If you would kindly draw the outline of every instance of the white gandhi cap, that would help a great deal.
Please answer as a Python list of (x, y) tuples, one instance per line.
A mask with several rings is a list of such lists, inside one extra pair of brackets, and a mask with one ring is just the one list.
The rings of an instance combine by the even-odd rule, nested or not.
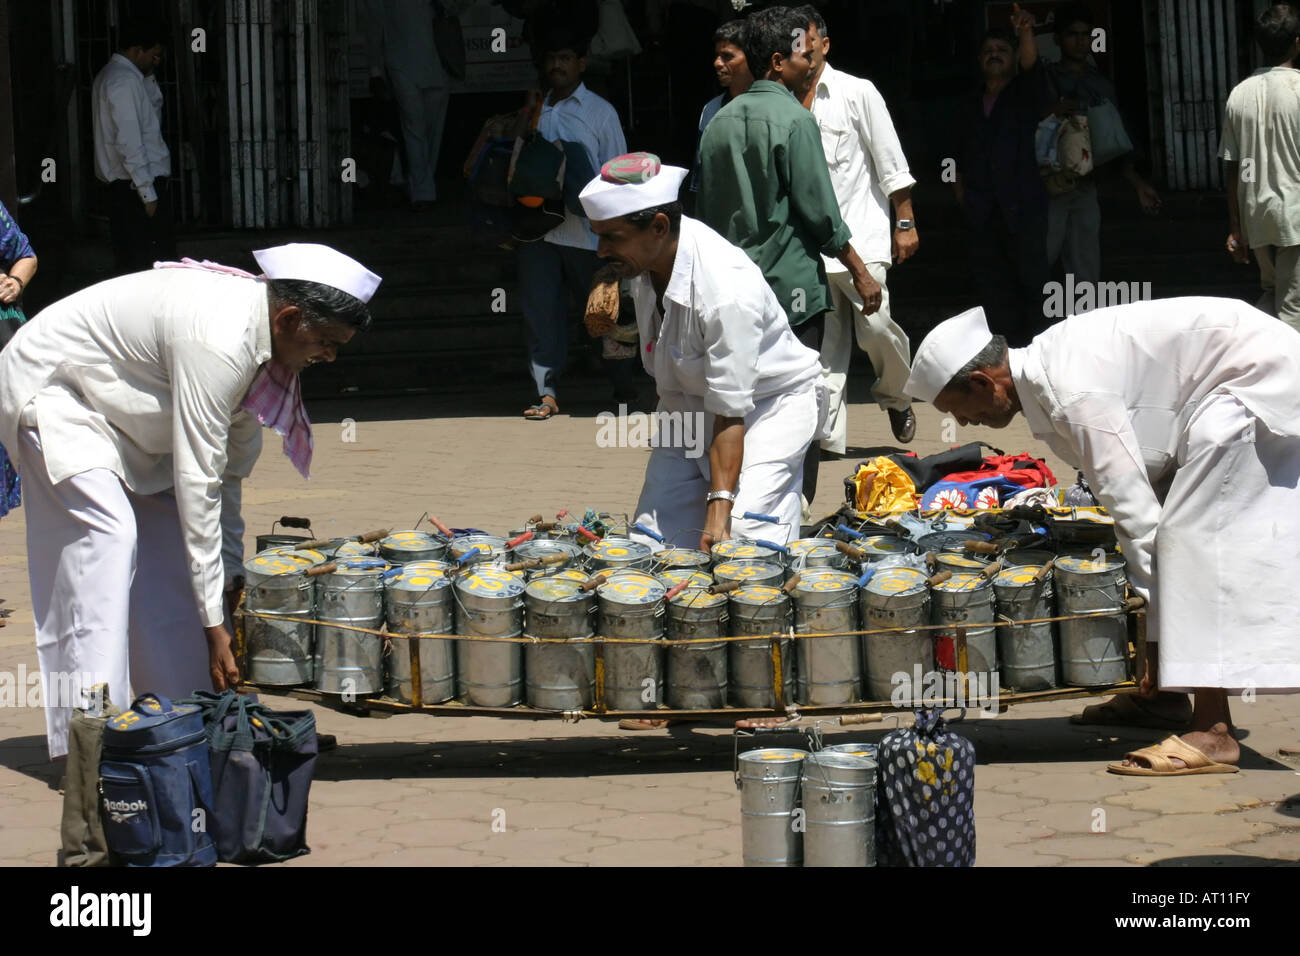
[(928, 334), (917, 349), (913, 359), (911, 373), (904, 388), (906, 394), (917, 400), (932, 402), (958, 372), (992, 341), (993, 337), (988, 327), (983, 307), (975, 307), (941, 323)]
[(380, 276), (368, 270), (357, 261), (326, 245), (313, 243), (290, 243), (254, 252), (253, 257), (268, 278), (316, 282), (350, 294), (365, 303), (371, 299), (382, 280)]
[[(656, 157), (645, 154), (630, 154), (606, 164), (606, 169), (622, 161), (634, 161), (643, 167), (644, 181), (611, 181), (607, 172), (592, 179), (580, 193), (579, 198), (589, 219), (597, 221), (608, 220), (677, 201), (681, 185), (689, 170), (673, 166), (660, 166)], [(640, 157), (647, 157), (652, 163)]]

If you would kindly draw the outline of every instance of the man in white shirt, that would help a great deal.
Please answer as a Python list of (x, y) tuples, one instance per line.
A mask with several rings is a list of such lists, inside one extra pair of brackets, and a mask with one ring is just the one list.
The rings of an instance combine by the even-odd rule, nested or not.
[(1249, 249), (1256, 253), (1263, 293), (1256, 306), (1300, 331), (1300, 68), (1300, 13), (1290, 4), (1274, 4), (1257, 21), (1256, 38), (1267, 61), (1276, 65), (1259, 70), (1233, 88), (1227, 99), (1220, 153), (1224, 166), (1229, 215), (1228, 251), (1238, 262), (1249, 262)]
[(1142, 676), (1143, 695), (1122, 697), (1086, 710), (1080, 723), (1148, 723), (1187, 715), (1184, 691), (1196, 693), (1188, 732), (1132, 754), (1110, 770), (1142, 776), (1234, 771), (1239, 755), (1226, 696), (1233, 691), (1290, 692), (1300, 688), (1300, 642), (1296, 641), (1293, 583), (1300, 572), (1300, 335), (1237, 299), (1175, 298), (1101, 309), (1057, 323), (1022, 349), (1006, 349), (1005, 338), (991, 336), (981, 308), (941, 323), (918, 347), (906, 391), (960, 422), (1002, 428), (1022, 411), (1032, 432), (1065, 461), (1082, 469), (1093, 492), (1113, 517), (1131, 589), (1148, 601), (1148, 672)]
[(256, 252), (266, 279), (211, 264), (180, 264), (105, 281), (58, 301), (23, 326), (0, 355), (0, 444), (15, 454), (25, 493), (29, 571), (41, 672), (45, 681), (50, 757), (66, 754), (68, 719), (77, 700), (74, 688), (105, 682), (118, 705), (129, 702), (128, 687), (179, 697), (210, 684), (219, 691), (238, 682), (226, 621), (228, 600), (242, 575), (241, 480), (249, 475), (261, 449), (261, 422), (283, 435), (285, 450), (305, 477), (311, 462), (311, 433), (298, 386), (298, 372), (317, 361), (333, 361), (337, 349), (371, 321), (366, 305), (380, 278), (336, 250), (313, 244), (292, 244)]
[(426, 211), (436, 199), (436, 171), (450, 98), (449, 78), (438, 55), (433, 32), (434, 9), (431, 0), (363, 0), (358, 13), (364, 22), (372, 92), (377, 98), (386, 99), (390, 92), (398, 104), (407, 161), (407, 188), (412, 211)]
[(151, 20), (125, 20), (119, 29), (118, 51), (94, 78), (91, 95), (95, 174), (106, 187), (106, 199), (116, 272), (122, 274), (149, 269), (155, 261), (173, 258), (170, 154), (161, 134), (162, 94), (154, 74), (161, 61), (166, 31), (162, 24)]
[[(637, 521), (674, 545), (708, 548), (734, 535), (786, 541), (799, 536), (803, 458), (810, 443), (819, 437), (825, 418), (825, 394), (816, 353), (799, 342), (759, 267), (742, 251), (702, 223), (682, 215), (677, 193), (687, 170), (664, 165), (650, 154), (633, 154), (610, 163), (582, 192), (582, 201), (600, 241), (599, 252), (622, 278), (630, 278), (645, 368), (656, 380), (660, 442), (652, 451), (637, 509)], [(753, 515), (775, 517), (774, 524)]]
[[(517, 251), (518, 278), (521, 308), (529, 330), (529, 365), (539, 402), (524, 411), (525, 419), (545, 421), (558, 411), (557, 390), (567, 357), (570, 293), (581, 307), (586, 302), (598, 264), (596, 238), (586, 220), (566, 207), (564, 220), (538, 241), (520, 244)], [(539, 42), (544, 78), (551, 88), (543, 102), (537, 130), (546, 140), (581, 144), (593, 170), (627, 150), (618, 114), (607, 101), (588, 90), (582, 80), (588, 39), (566, 24), (558, 24), (543, 33)]]
[[(845, 453), (847, 425), (846, 387), (854, 334), (876, 371), (871, 397), (888, 413), (894, 435), (901, 443), (911, 442), (916, 422), (903, 388), (909, 372), (910, 346), (906, 333), (892, 319), (886, 273), (894, 257), (900, 264), (915, 253), (919, 243), (909, 190), (915, 184), (884, 99), (871, 82), (834, 69), (825, 59), (830, 47), (826, 23), (816, 8), (805, 6), (797, 9), (808, 17), (814, 76), (803, 102), (817, 120), (831, 180), (843, 218), (855, 239), (854, 245), (881, 290), (880, 307), (866, 310), (845, 267), (836, 259), (822, 255), (832, 290), (832, 309), (826, 316), (820, 353), (828, 389), (830, 437), (821, 443), (824, 450), (838, 454)], [(890, 204), (896, 220), (891, 231)]]

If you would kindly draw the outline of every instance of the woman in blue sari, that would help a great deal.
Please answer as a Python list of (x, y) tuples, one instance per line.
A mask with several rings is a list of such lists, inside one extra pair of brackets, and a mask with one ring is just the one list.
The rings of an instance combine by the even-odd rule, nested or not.
[[(36, 272), (37, 260), (27, 236), (21, 231), (4, 205), (0, 203), (0, 298), (0, 350), (6, 345), (13, 334), (27, 319), (20, 302), (25, 289)], [(0, 518), (19, 505), (21, 500), (19, 479), (4, 448), (0, 445)]]

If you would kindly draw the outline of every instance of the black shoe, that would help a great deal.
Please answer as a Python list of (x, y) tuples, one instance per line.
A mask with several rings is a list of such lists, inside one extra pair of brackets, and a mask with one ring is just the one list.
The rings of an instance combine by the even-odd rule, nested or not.
[(321, 753), (333, 750), (337, 747), (337, 739), (335, 735), (317, 733), (317, 739), (318, 753)]
[(901, 443), (905, 444), (911, 442), (915, 435), (916, 421), (913, 411), (910, 406), (905, 410), (888, 409), (888, 415), (894, 436)]

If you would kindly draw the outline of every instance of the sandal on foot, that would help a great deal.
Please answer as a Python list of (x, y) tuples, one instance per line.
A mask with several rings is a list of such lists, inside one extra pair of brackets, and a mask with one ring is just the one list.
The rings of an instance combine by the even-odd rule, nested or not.
[(1138, 727), (1165, 730), (1182, 731), (1187, 729), (1191, 720), (1191, 709), (1189, 704), (1185, 720), (1169, 717), (1153, 710), (1145, 700), (1130, 694), (1099, 704), (1088, 706), (1081, 713), (1069, 716), (1069, 722), (1076, 725)]
[(669, 724), (668, 719), (640, 719), (626, 718), (619, 721), (619, 729), (636, 731), (661, 729), (666, 728)]
[(543, 396), (537, 403), (524, 411), (523, 416), (527, 421), (545, 421), (558, 412), (558, 405), (551, 396)]
[[(1172, 735), (1158, 744), (1125, 754), (1126, 760), (1144, 759), (1149, 766), (1126, 766), (1122, 763), (1109, 764), (1107, 768), (1110, 772), (1122, 775), (1145, 776), (1174, 776), (1215, 773), (1237, 773), (1240, 769), (1233, 765), (1217, 762), (1176, 735)], [(1176, 767), (1171, 758), (1179, 758), (1186, 766)]]

